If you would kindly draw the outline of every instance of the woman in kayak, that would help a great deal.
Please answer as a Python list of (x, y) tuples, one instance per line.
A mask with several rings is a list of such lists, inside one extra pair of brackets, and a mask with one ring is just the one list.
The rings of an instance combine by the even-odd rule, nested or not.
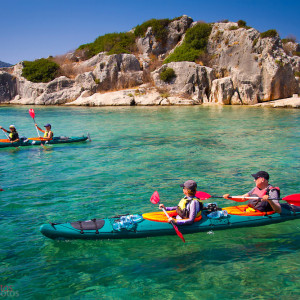
[[(278, 187), (274, 187), (269, 184), (269, 174), (264, 171), (260, 171), (255, 174), (251, 174), (254, 178), (256, 186), (252, 190), (242, 196), (245, 197), (258, 197), (261, 199), (250, 199), (247, 205), (253, 208), (262, 212), (274, 211), (277, 213), (281, 213), (281, 206), (278, 199), (280, 196), (280, 190)], [(230, 197), (229, 193), (222, 196), (226, 199)]]
[(179, 225), (186, 225), (194, 223), (195, 218), (201, 215), (201, 211), (203, 207), (203, 205), (199, 198), (195, 197), (197, 187), (197, 183), (192, 180), (188, 180), (183, 184), (179, 185), (183, 188), (183, 192), (186, 196), (180, 200), (178, 206), (172, 207), (166, 207), (161, 203), (158, 208), (163, 209), (163, 207), (166, 211), (175, 210), (177, 211), (176, 219), (169, 217), (169, 223), (173, 223)]
[(10, 125), (9, 128), (11, 130), (8, 130), (4, 129), (1, 125), (0, 128), (1, 129), (7, 133), (9, 133), (9, 136), (8, 136), (11, 143), (18, 142), (19, 140), (19, 136), (14, 125)]
[(51, 124), (47, 124), (44, 126), (46, 130), (43, 130), (36, 125), (38, 124), (35, 124), (36, 128), (40, 131), (44, 133), (44, 140), (52, 140), (53, 138), (53, 132), (51, 130)]

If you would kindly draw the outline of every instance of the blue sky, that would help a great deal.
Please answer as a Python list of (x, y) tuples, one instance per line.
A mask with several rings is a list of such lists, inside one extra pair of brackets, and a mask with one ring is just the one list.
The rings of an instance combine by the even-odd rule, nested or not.
[(296, 37), (299, 43), (300, 37), (300, 20), (299, 22), (300, 1), (288, 0), (280, 1), (258, 0), (208, 0), (204, 1), (200, 0), (158, 0), (109, 0), (105, 1), (95, 0), (0, 0), (0, 34), (1, 38), (0, 51), (0, 61), (14, 64), (23, 60), (33, 60), (39, 58), (64, 54), (75, 49), (82, 44), (92, 42), (100, 35), (113, 32), (125, 32), (149, 19), (154, 18), (158, 19), (165, 18), (171, 19), (185, 14), (197, 21), (214, 22), (226, 19), (233, 21), (244, 20), (250, 26), (255, 28), (261, 32), (271, 29), (276, 29), (282, 38), (292, 35)]

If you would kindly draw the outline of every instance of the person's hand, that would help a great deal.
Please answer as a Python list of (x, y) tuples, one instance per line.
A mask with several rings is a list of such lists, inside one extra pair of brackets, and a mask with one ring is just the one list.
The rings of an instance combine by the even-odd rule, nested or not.
[(176, 224), (176, 220), (171, 217), (169, 217), (168, 220), (169, 223), (172, 224), (170, 223)]
[(37, 124), (35, 123), (36, 128), (37, 126)]
[(269, 197), (269, 195), (265, 195), (262, 197), (262, 201), (268, 201)]
[(0, 130), (1, 129), (4, 127), (0, 126)]
[(159, 209), (165, 209), (165, 208), (164, 204), (159, 204)]
[(225, 194), (224, 193), (223, 198), (228, 199), (229, 199), (230, 195), (231, 194)]

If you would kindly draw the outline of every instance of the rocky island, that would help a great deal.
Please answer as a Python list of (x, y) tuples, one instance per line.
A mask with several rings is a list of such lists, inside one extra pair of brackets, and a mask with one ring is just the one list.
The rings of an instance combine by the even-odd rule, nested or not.
[[(32, 62), (21, 62), (13, 66), (0, 69), (0, 104), (51, 105), (118, 106), (125, 105), (191, 105), (210, 104), (233, 105), (268, 105), (300, 108), (299, 88), (300, 64), (300, 46), (294, 39), (281, 39), (275, 29), (262, 33), (248, 26), (241, 20), (237, 22), (222, 21), (214, 23), (195, 22), (188, 15), (171, 20), (150, 20), (126, 33), (110, 34), (97, 38), (94, 43), (83, 45), (71, 53), (38, 61), (44, 64), (49, 63), (46, 74), (52, 67), (54, 76), (45, 77), (38, 65), (33, 66)], [(291, 98), (285, 101), (279, 99)], [(110, 42), (105, 43), (109, 38)]]

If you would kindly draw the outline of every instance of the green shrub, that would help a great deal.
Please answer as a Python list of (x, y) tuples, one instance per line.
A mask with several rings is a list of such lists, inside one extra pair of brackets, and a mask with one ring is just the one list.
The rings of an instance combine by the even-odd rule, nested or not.
[(45, 83), (50, 81), (54, 79), (58, 76), (59, 65), (49, 59), (46, 59), (42, 58), (34, 61), (25, 61), (23, 62), (24, 66), (23, 68), (22, 75), (24, 77), (28, 80), (34, 82), (43, 82)]
[(255, 47), (258, 41), (258, 38), (257, 38), (253, 40), (253, 42), (252, 46)]
[(105, 34), (104, 36), (100, 36), (92, 43), (81, 45), (77, 50), (87, 50), (87, 58), (90, 58), (95, 55), (101, 52), (108, 52), (108, 54), (132, 53), (136, 50), (135, 39), (135, 34), (128, 32), (123, 33), (113, 33)]
[(294, 74), (295, 77), (300, 77), (300, 72), (298, 71), (297, 70)]
[(242, 20), (240, 20), (237, 22), (239, 27), (246, 27), (246, 22)]
[(278, 36), (278, 34), (276, 30), (275, 29), (271, 29), (269, 30), (264, 32), (260, 34), (261, 39), (262, 38), (266, 38), (270, 37), (271, 38)]
[(175, 71), (171, 68), (167, 68), (161, 72), (160, 75), (160, 79), (165, 82), (169, 82), (175, 77), (176, 77)]
[(152, 27), (153, 34), (154, 34), (157, 40), (163, 43), (167, 41), (168, 31), (167, 26), (173, 21), (181, 18), (182, 17), (178, 17), (171, 20), (169, 19), (151, 19), (147, 21), (142, 24), (135, 27), (134, 34), (137, 37), (144, 37), (146, 32), (149, 27)]
[(300, 52), (293, 52), (293, 55), (296, 56), (300, 56)]
[(212, 25), (204, 23), (200, 23), (191, 28), (187, 30), (184, 41), (181, 46), (175, 48), (174, 52), (167, 57), (164, 61), (164, 63), (168, 63), (174, 61), (174, 62), (181, 61), (190, 61), (195, 62), (202, 54), (206, 52), (207, 42), (212, 29)]
[(230, 25), (229, 30), (237, 30), (239, 28), (236, 26), (231, 26)]

